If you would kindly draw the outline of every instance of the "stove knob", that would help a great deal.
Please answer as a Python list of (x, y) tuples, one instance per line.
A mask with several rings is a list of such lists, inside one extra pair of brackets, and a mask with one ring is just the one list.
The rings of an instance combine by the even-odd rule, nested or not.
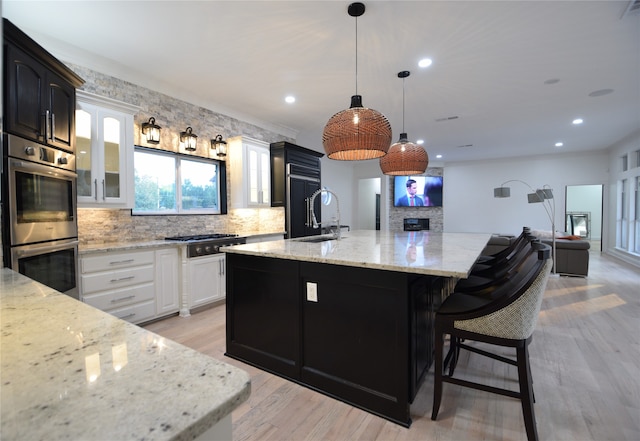
[(214, 246), (213, 248), (213, 252), (216, 253), (218, 253), (220, 248), (220, 246)]
[(206, 247), (205, 245), (205, 251), (208, 255), (209, 254), (212, 252), (212, 247), (211, 245), (207, 245)]
[(62, 165), (68, 164), (68, 161), (66, 157), (61, 157), (58, 159), (58, 163)]
[(202, 253), (202, 248), (200, 246), (196, 246), (195, 249), (196, 256), (197, 255), (201, 255)]
[(29, 156), (35, 156), (35, 148), (32, 146), (27, 146), (25, 149), (25, 154)]

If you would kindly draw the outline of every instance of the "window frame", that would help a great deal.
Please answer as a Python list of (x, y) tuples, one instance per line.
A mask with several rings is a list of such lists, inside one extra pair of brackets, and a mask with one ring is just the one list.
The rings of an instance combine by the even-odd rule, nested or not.
[[(192, 155), (135, 145), (134, 148), (134, 161), (133, 165), (134, 177), (134, 196), (133, 207), (131, 211), (131, 216), (160, 216), (219, 215), (227, 214), (227, 187), (226, 162), (222, 160)], [(140, 152), (150, 154), (169, 157), (174, 159), (174, 167), (176, 187), (175, 194), (175, 209), (159, 211), (137, 211), (135, 205), (135, 152)], [(182, 184), (181, 182), (182, 160), (217, 165), (218, 185), (218, 209), (199, 209), (195, 210), (191, 209), (185, 210), (182, 207)]]

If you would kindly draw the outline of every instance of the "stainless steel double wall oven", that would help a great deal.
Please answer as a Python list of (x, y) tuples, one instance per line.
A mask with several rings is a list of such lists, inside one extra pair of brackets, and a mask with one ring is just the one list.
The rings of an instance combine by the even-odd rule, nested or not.
[(75, 298), (79, 297), (77, 261), (78, 244), (75, 159), (75, 155), (68, 151), (56, 149), (6, 133), (3, 137), (4, 156), (2, 189), (3, 193), (3, 244), (4, 264), (16, 271)]

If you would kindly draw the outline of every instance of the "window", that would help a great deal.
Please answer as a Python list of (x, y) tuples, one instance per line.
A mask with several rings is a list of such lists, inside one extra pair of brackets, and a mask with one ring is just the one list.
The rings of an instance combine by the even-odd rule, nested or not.
[(622, 170), (623, 172), (628, 170), (628, 154), (627, 156), (626, 154), (621, 157), (621, 164)]
[(221, 214), (226, 213), (226, 198), (221, 198), (221, 194), (225, 194), (226, 190), (225, 179), (220, 177), (225, 175), (224, 165), (220, 161), (183, 155), (140, 147), (136, 147), (134, 155), (135, 203), (133, 214)]
[(628, 217), (628, 207), (627, 202), (628, 188), (628, 181), (625, 179), (619, 181), (618, 189), (617, 224), (617, 236), (616, 245), (618, 248), (627, 249), (627, 239)]

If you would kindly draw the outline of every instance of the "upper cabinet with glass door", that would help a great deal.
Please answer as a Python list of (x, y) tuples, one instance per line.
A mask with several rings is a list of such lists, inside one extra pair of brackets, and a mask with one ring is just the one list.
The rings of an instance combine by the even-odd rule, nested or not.
[(235, 137), (227, 140), (228, 144), (228, 159), (230, 166), (231, 198), (231, 208), (254, 208), (271, 207), (271, 193), (270, 188), (271, 172), (269, 143), (245, 137)]
[(134, 149), (133, 132), (133, 116), (140, 108), (128, 104), (84, 92), (78, 91), (76, 111), (76, 165), (78, 177), (77, 190), (79, 207), (97, 207), (132, 208), (134, 203), (133, 172), (133, 153)]

